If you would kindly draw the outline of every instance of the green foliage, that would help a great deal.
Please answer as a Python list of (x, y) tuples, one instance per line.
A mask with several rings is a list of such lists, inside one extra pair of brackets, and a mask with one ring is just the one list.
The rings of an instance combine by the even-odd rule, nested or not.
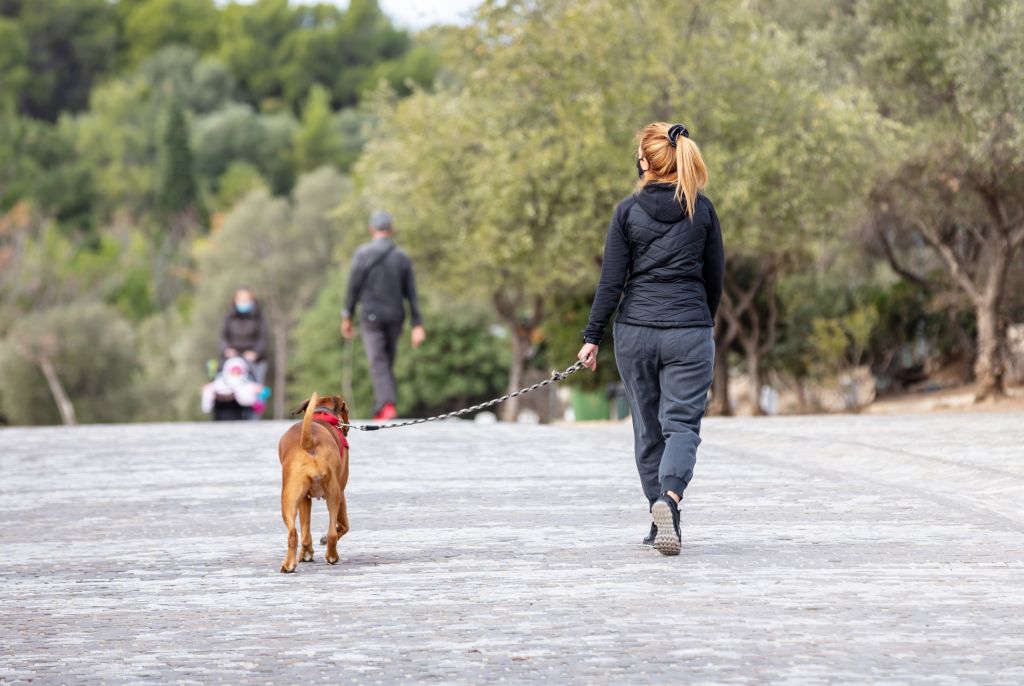
[(428, 89), (432, 86), (441, 68), (441, 56), (437, 46), (424, 42), (414, 42), (408, 52), (397, 59), (381, 63), (376, 67), (374, 75), (374, 85), (384, 82), (396, 93), (401, 96), (409, 95), (416, 87)]
[(152, 96), (162, 101), (182, 103), (187, 110), (199, 114), (204, 114), (220, 108), (233, 101), (236, 91), (236, 84), (233, 76), (224, 64), (214, 57), (203, 57), (193, 48), (175, 45), (166, 47), (154, 53), (141, 63), (136, 73), (138, 77), (147, 84)]
[[(237, 77), (248, 102), (256, 106), (279, 100), (291, 111), (298, 111), (314, 85), (319, 84), (328, 90), (333, 107), (354, 106), (364, 91), (377, 85), (373, 79), (377, 64), (400, 59), (409, 49), (410, 40), (406, 32), (395, 29), (374, 0), (352, 0), (345, 11), (324, 2), (313, 6), (291, 5), (285, 0), (258, 0), (250, 5), (232, 4), (223, 10), (219, 26), (220, 36), (219, 54)], [(422, 55), (407, 66), (406, 71), (410, 76), (426, 78), (429, 68)]]
[(810, 339), (812, 354), (807, 363), (813, 375), (818, 378), (827, 378), (835, 375), (842, 371), (862, 364), (873, 332), (878, 322), (878, 312), (871, 306), (863, 306), (855, 309), (844, 316), (833, 318), (816, 318), (812, 320), (812, 331)]
[(258, 168), (251, 163), (234, 161), (216, 181), (217, 192), (213, 202), (213, 209), (224, 211), (232, 207), (251, 191), (259, 189), (267, 191), (267, 185)]
[(42, 121), (0, 115), (0, 211), (8, 209), (20, 200), (30, 201), (45, 213), (72, 224), (88, 223), (91, 205), (94, 201), (91, 178), (88, 170), (78, 159), (71, 140), (65, 130)]
[(119, 237), (109, 233), (87, 240), (69, 236), (55, 223), (43, 219), (22, 204), (0, 222), (0, 235), (6, 234), (3, 268), (0, 272), (0, 337), (21, 318), (34, 312), (50, 309), (71, 301), (98, 302), (114, 306), (125, 316), (137, 320), (149, 314), (154, 306), (152, 281), (149, 277), (151, 258), (148, 245), (139, 232)]
[(28, 69), (28, 79), (21, 74), (22, 87), (18, 96), (19, 110), (22, 114), (54, 122), (62, 112), (81, 110), (87, 104), (92, 85), (115, 65), (117, 38), (116, 18), (109, 3), (104, 0), (31, 0), (14, 6), (13, 19), (16, 23), (27, 47), (24, 66)]
[(332, 124), (338, 136), (341, 140), (341, 149), (338, 163), (340, 170), (348, 172), (358, 159), (368, 138), (369, 132), (373, 125), (373, 118), (372, 113), (363, 108), (347, 108), (338, 112), (334, 117)]
[(310, 171), (324, 165), (340, 166), (344, 153), (343, 141), (331, 122), (332, 114), (328, 92), (323, 86), (315, 85), (309, 90), (309, 96), (303, 111), (301, 126), (295, 133), (293, 142), (295, 153), (297, 171), (302, 172)]
[(0, 409), (9, 422), (17, 424), (47, 424), (60, 423), (55, 402), (35, 360), (36, 355), (48, 355), (59, 378), (74, 406), (79, 422), (108, 422), (132, 420), (134, 407), (132, 385), (137, 368), (133, 329), (114, 309), (98, 303), (74, 303), (45, 310), (20, 319), (0, 347), (0, 376), (5, 380), (0, 392)]
[(246, 162), (254, 166), (268, 182), (274, 193), (288, 193), (294, 182), (295, 170), (291, 152), (293, 139), (299, 126), (289, 114), (259, 115), (251, 107), (235, 103), (198, 119), (193, 134), (196, 168), (201, 177), (217, 192), (216, 182), (233, 162)]
[(19, 95), (29, 78), (29, 71), (26, 64), (28, 48), (27, 42), (17, 22), (0, 15), (0, 74), (4, 75), (0, 83), (0, 116), (15, 114), (18, 105)]
[(124, 32), (129, 58), (132, 62), (137, 63), (165, 46), (174, 44), (190, 46), (204, 53), (215, 49), (217, 38), (217, 10), (212, 0), (146, 0), (131, 5), (127, 12), (124, 23)]
[(180, 104), (174, 102), (168, 113), (160, 153), (160, 184), (158, 188), (157, 205), (162, 212), (171, 215), (181, 213), (196, 208), (198, 192), (192, 157), (188, 127), (184, 112)]

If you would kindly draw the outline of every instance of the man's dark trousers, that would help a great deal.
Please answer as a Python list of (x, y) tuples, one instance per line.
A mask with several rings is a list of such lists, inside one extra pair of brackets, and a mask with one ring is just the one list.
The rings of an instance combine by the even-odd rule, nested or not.
[(715, 348), (711, 327), (659, 328), (629, 325), (617, 322), (614, 331), (615, 357), (631, 408), (635, 442), (635, 457), (645, 495), (651, 504), (669, 489), (681, 496), (693, 476), (701, 424), (713, 375)]
[(365, 320), (361, 322), (361, 336), (364, 348), (369, 360), (376, 405), (378, 410), (386, 404), (396, 402), (396, 384), (393, 372), (393, 366), (396, 355), (397, 345), (403, 329), (403, 322), (387, 323)]

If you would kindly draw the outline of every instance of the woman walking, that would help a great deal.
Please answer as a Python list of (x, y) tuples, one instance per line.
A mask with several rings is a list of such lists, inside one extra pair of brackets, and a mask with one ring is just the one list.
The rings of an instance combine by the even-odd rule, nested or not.
[(679, 507), (693, 474), (700, 428), (713, 375), (714, 356), (713, 321), (721, 298), (724, 274), (724, 253), (720, 225), (711, 201), (700, 193), (707, 181), (707, 171), (699, 150), (684, 125), (659, 122), (648, 125), (638, 133), (637, 169), (641, 179), (638, 189), (616, 207), (608, 232), (601, 275), (579, 357), (589, 369), (596, 369), (598, 348), (610, 317), (618, 309), (614, 327), (615, 357), (631, 407), (637, 468), (652, 515), (651, 531), (644, 541), (666, 556), (680, 553)]

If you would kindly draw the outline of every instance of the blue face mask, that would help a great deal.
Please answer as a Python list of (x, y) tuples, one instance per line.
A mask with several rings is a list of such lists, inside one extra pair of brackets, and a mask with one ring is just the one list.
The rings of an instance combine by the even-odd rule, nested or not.
[(253, 310), (253, 303), (249, 302), (250, 303), (236, 303), (235, 307), (238, 312), (242, 314), (247, 314)]

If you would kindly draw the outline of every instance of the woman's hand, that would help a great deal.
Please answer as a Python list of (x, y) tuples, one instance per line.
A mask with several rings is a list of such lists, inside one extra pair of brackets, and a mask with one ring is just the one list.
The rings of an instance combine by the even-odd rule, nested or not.
[(591, 343), (585, 343), (578, 353), (578, 359), (584, 362), (584, 367), (593, 371), (596, 371), (597, 365), (597, 358), (599, 350), (599, 346)]

